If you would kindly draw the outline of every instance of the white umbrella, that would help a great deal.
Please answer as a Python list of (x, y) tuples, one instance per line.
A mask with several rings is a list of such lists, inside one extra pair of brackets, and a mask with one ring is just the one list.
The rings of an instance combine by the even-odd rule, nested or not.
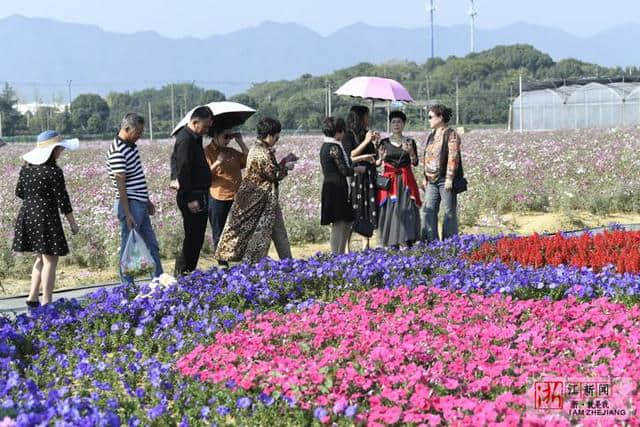
[(213, 114), (214, 122), (217, 120), (224, 120), (229, 123), (230, 127), (234, 127), (242, 124), (255, 113), (255, 110), (243, 104), (229, 101), (221, 101), (217, 102), (212, 102), (202, 106), (197, 106), (187, 113), (185, 117), (181, 120), (171, 133), (173, 137), (180, 129), (188, 124), (194, 111), (198, 108), (203, 107), (208, 107)]

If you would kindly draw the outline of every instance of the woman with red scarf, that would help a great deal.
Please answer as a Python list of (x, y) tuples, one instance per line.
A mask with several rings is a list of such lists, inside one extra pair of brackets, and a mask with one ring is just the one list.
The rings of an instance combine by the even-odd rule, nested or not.
[(392, 111), (389, 116), (392, 135), (380, 141), (379, 158), (384, 167), (383, 175), (391, 180), (387, 189), (378, 188), (379, 217), (378, 232), (380, 246), (394, 246), (405, 245), (410, 246), (420, 238), (420, 223), (419, 210), (422, 203), (420, 198), (419, 189), (414, 176), (412, 168), (418, 165), (417, 147), (415, 140), (404, 136), (403, 132), (406, 122), (406, 115), (400, 111)]

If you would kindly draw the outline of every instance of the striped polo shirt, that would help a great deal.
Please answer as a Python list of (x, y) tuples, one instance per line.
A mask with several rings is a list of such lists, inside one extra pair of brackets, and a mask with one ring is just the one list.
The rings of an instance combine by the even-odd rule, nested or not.
[(115, 173), (124, 173), (126, 190), (129, 199), (145, 202), (148, 202), (148, 192), (146, 180), (139, 153), (138, 147), (133, 143), (126, 142), (116, 136), (109, 149), (106, 157), (107, 165), (112, 182), (116, 197), (119, 197), (118, 188)]

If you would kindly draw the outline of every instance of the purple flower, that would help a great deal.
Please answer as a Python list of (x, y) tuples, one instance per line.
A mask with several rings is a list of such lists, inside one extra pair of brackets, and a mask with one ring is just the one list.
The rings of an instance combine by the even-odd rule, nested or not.
[(319, 420), (322, 421), (328, 416), (328, 411), (323, 407), (316, 407), (314, 411), (314, 417)]
[(236, 403), (237, 407), (242, 409), (246, 409), (250, 407), (252, 403), (252, 401), (250, 398), (246, 397), (241, 397), (243, 398), (239, 398)]
[(224, 405), (221, 405), (217, 407), (216, 411), (220, 416), (224, 416), (228, 415), (231, 411), (230, 408)]
[(345, 416), (351, 418), (355, 416), (357, 412), (357, 405), (349, 405), (345, 410)]
[(259, 396), (259, 400), (266, 406), (270, 406), (274, 403), (275, 399), (271, 396), (266, 394), (267, 393), (261, 393)]
[(159, 417), (163, 415), (166, 411), (166, 406), (162, 403), (161, 403), (156, 406), (150, 409), (147, 413), (147, 414), (150, 419), (154, 419)]

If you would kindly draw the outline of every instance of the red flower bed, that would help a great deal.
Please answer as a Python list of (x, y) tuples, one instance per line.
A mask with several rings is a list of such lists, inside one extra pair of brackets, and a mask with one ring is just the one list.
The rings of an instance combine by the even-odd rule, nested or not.
[(593, 235), (583, 235), (579, 237), (566, 237), (559, 235), (544, 237), (537, 234), (526, 237), (511, 237), (503, 238), (495, 242), (486, 243), (466, 257), (475, 262), (489, 262), (499, 260), (508, 264), (518, 263), (538, 268), (547, 265), (557, 266), (561, 264), (579, 267), (590, 267), (595, 271), (599, 271), (608, 264), (614, 265), (619, 273), (627, 272), (634, 273), (640, 272), (640, 232), (618, 231), (607, 231), (601, 234)]

